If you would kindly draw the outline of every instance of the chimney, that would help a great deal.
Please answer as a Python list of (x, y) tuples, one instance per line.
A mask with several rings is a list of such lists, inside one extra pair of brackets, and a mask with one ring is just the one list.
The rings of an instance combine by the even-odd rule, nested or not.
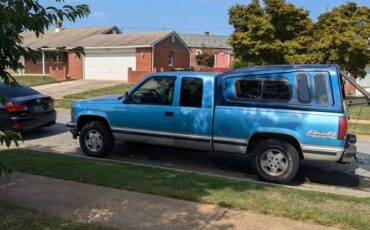
[(60, 32), (62, 29), (62, 22), (58, 21), (55, 23), (55, 32)]
[(211, 34), (209, 33), (211, 32), (208, 31), (204, 32), (205, 37), (206, 36), (209, 36)]

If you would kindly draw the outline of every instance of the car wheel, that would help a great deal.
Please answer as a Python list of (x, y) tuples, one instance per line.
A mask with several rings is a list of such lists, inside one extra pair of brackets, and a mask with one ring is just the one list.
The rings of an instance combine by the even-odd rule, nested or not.
[(295, 147), (294, 147), (289, 143), (285, 141), (276, 139), (271, 139), (260, 142), (257, 146), (253, 151), (253, 166), (255, 171), (259, 177), (263, 180), (270, 182), (285, 184), (290, 182), (296, 175), (298, 171), (299, 167), (300, 161), (299, 155)]
[(81, 148), (86, 155), (93, 157), (97, 157), (101, 158), (107, 156), (112, 151), (114, 144), (114, 140), (108, 128), (102, 123), (97, 121), (96, 121), (85, 124), (81, 130), (79, 140)]

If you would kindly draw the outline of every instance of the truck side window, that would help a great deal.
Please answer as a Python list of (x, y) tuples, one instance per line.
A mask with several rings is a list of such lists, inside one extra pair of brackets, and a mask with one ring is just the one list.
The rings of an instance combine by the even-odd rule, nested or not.
[(235, 84), (236, 94), (237, 97), (241, 99), (248, 99), (246, 100), (255, 99), (259, 99), (261, 95), (262, 87), (262, 80), (237, 80)]
[(175, 78), (167, 77), (155, 77), (148, 80), (143, 84), (136, 90), (131, 95), (131, 99), (133, 103), (142, 104), (147, 104), (168, 105), (172, 105), (174, 88)]
[(322, 74), (318, 74), (314, 76), (315, 91), (316, 95), (316, 100), (318, 104), (327, 104), (329, 100), (328, 91), (328, 86), (326, 76)]
[(290, 89), (289, 84), (287, 81), (279, 80), (264, 80), (263, 83), (262, 95), (261, 99), (263, 100), (280, 101), (286, 101), (290, 99)]
[(308, 77), (306, 74), (298, 74), (296, 78), (297, 82), (298, 100), (303, 103), (308, 103), (311, 101), (311, 97), (309, 84)]
[(236, 96), (241, 99), (248, 100), (256, 100), (277, 101), (286, 101), (290, 99), (290, 87), (288, 82), (283, 80), (256, 80), (247, 79), (243, 80), (236, 80), (235, 86)]
[(203, 80), (200, 78), (186, 78), (186, 77), (182, 79), (181, 89), (180, 102), (180, 106), (187, 107), (202, 107), (203, 86)]

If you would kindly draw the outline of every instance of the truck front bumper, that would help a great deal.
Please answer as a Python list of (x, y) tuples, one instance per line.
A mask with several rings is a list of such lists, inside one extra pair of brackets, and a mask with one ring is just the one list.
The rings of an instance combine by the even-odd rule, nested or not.
[(77, 138), (79, 134), (76, 123), (68, 122), (66, 125), (67, 129), (72, 133), (74, 139), (76, 139)]
[(339, 159), (339, 163), (351, 163), (356, 156), (357, 151), (357, 147), (355, 145), (357, 141), (357, 140), (356, 136), (352, 134), (348, 134), (346, 138), (345, 149), (340, 160)]

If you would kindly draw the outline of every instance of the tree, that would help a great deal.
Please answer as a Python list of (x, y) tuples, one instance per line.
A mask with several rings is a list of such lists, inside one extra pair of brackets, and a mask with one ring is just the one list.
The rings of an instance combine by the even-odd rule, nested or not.
[(212, 67), (214, 66), (214, 54), (213, 56), (212, 52), (204, 52), (201, 54), (196, 55), (196, 61), (199, 66)]
[[(66, 20), (74, 22), (78, 18), (87, 17), (90, 13), (89, 7), (84, 4), (74, 6), (68, 5), (62, 5), (60, 8), (52, 6), (46, 7), (42, 6), (37, 0), (0, 0), (0, 78), (5, 84), (12, 85), (17, 84), (16, 80), (7, 72), (7, 68), (15, 71), (24, 67), (20, 61), (21, 56), (22, 57), (36, 61), (41, 54), (41, 50), (36, 50), (26, 47), (22, 47), (23, 39), (20, 34), (22, 31), (33, 31), (38, 38), (51, 26), (57, 22), (62, 22)], [(22, 139), (20, 134), (9, 131), (0, 131), (0, 145), (6, 144), (8, 148), (13, 141), (17, 147), (18, 145), (18, 141)], [(11, 171), (0, 163), (0, 177), (3, 173), (7, 174)], [(76, 47), (76, 52), (81, 52), (81, 47)], [(63, 2), (63, 0), (53, 0), (57, 3)], [(0, 97), (0, 103), (4, 103), (4, 99)]]
[(318, 22), (315, 24), (313, 36), (313, 42), (309, 48), (308, 52), (314, 54), (312, 61), (316, 63), (335, 63), (340, 65), (342, 69), (347, 71), (358, 77), (362, 77), (366, 76), (365, 68), (370, 62), (370, 48), (369, 44), (370, 32), (370, 8), (366, 7), (358, 7), (356, 3), (348, 3), (335, 8), (330, 12), (324, 13), (318, 17)]
[(335, 8), (330, 12), (320, 15), (316, 24), (308, 16), (308, 11), (288, 3), (284, 0), (264, 0), (264, 6), (263, 8), (258, 0), (253, 0), (249, 5), (236, 5), (230, 8), (229, 13), (229, 23), (234, 26), (235, 30), (229, 41), (233, 48), (236, 55), (235, 66), (242, 66), (272, 64), (303, 64), (307, 63), (326, 64), (339, 64), (342, 69), (348, 71), (356, 76), (365, 76), (365, 66), (370, 63), (369, 43), (370, 33), (370, 12), (368, 7), (359, 7), (354, 3), (349, 3)]
[(249, 5), (242, 5), (238, 4), (230, 8), (229, 13), (229, 22), (235, 29), (229, 42), (234, 49), (238, 65), (244, 64), (247, 65), (283, 64), (301, 61), (301, 55), (308, 52), (305, 45), (311, 38), (313, 23), (309, 17), (309, 13), (302, 8), (298, 8), (291, 4), (286, 3), (284, 0), (264, 0), (264, 6), (263, 8), (258, 0), (253, 0)]
[[(23, 38), (21, 37), (20, 33), (24, 31), (33, 31), (38, 38), (48, 29), (58, 21), (63, 22), (65, 19), (73, 22), (78, 18), (87, 17), (90, 13), (89, 7), (84, 4), (74, 6), (68, 5), (64, 5), (59, 8), (52, 6), (47, 7), (43, 6), (36, 0), (0, 0), (0, 71), (0, 78), (2, 78), (6, 84), (13, 84), (17, 81), (5, 70), (10, 69), (15, 71), (24, 67), (20, 61), (19, 61), (22, 56), (26, 59), (31, 59), (36, 61), (39, 56), (40, 58), (41, 52), (27, 47), (22, 47)], [(53, 0), (58, 3), (63, 2), (63, 0)], [(78, 46), (77, 50), (81, 50)]]

